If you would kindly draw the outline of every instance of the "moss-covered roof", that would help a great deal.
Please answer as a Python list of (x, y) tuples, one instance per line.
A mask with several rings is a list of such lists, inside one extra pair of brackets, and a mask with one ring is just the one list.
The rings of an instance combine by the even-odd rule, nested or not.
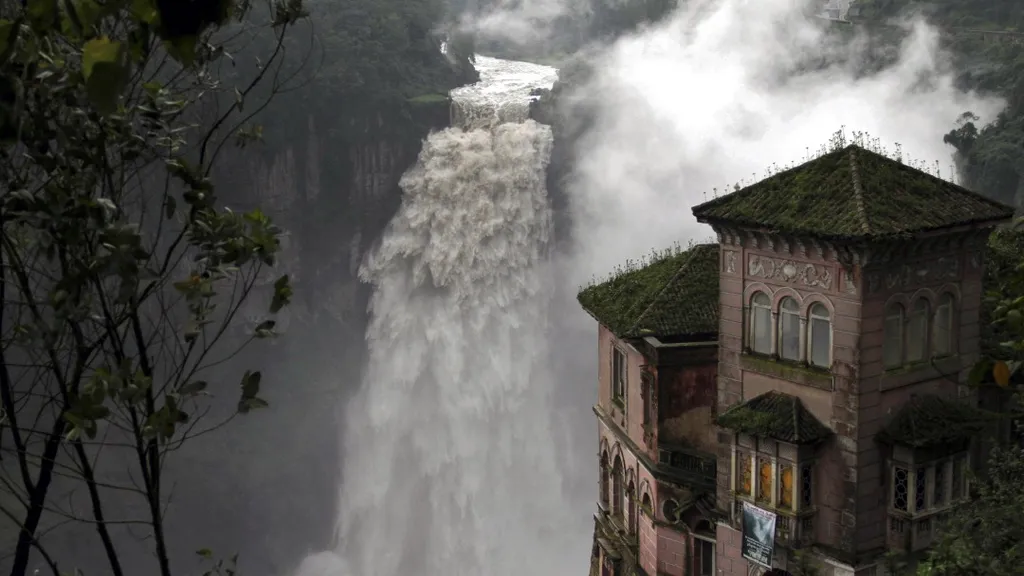
[(732, 407), (718, 417), (716, 422), (721, 426), (740, 433), (770, 438), (795, 444), (813, 444), (831, 435), (832, 431), (811, 414), (798, 397), (776, 391), (770, 391)]
[(877, 435), (876, 439), (888, 444), (899, 444), (914, 448), (919, 448), (943, 444), (969, 438), (983, 429), (992, 416), (964, 402), (931, 394), (912, 396), (912, 397)]
[(702, 244), (681, 252), (657, 259), (640, 268), (625, 271), (602, 283), (588, 287), (578, 294), (578, 300), (585, 310), (619, 337), (714, 335), (718, 333), (718, 302), (719, 248), (717, 244)]
[(780, 232), (839, 240), (893, 237), (969, 224), (1005, 220), (1013, 217), (1013, 209), (956, 185), (856, 145), (851, 145), (770, 177), (733, 193), (694, 207), (693, 212), (700, 222), (731, 224)]

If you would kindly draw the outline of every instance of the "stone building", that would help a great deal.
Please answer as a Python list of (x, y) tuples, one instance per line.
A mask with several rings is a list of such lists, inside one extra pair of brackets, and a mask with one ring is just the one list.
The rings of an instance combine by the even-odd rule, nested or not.
[(946, 510), (967, 494), (967, 472), (979, 457), (975, 436), (982, 420), (965, 380), (979, 353), (979, 320), (986, 239), (994, 227), (1012, 218), (1012, 209), (858, 146), (849, 146), (692, 209), (698, 220), (711, 225), (720, 241), (662, 257), (581, 291), (578, 301), (598, 321), (599, 393), (595, 411), (599, 427), (600, 486), (595, 524), (594, 568), (601, 573), (694, 576), (800, 573), (798, 563), (811, 562), (825, 576), (877, 575), (887, 550), (917, 553), (927, 548)]

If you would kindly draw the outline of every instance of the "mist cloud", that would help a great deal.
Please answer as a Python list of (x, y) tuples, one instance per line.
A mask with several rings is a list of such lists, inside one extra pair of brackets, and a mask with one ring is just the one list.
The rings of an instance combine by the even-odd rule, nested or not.
[[(678, 242), (711, 238), (711, 229), (695, 222), (690, 208), (742, 180), (748, 183), (764, 177), (767, 166), (798, 163), (825, 143), (836, 130), (845, 125), (847, 133), (864, 130), (887, 145), (898, 143), (912, 158), (939, 163), (943, 177), (949, 177), (952, 151), (941, 140), (959, 114), (969, 109), (990, 121), (1003, 103), (956, 90), (948, 56), (940, 51), (938, 31), (919, 20), (906, 24), (909, 32), (895, 64), (867, 76), (855, 67), (865, 43), (856, 39), (840, 45), (827, 43), (822, 22), (804, 17), (807, 4), (799, 0), (694, 0), (661, 25), (620, 40), (597, 60), (593, 80), (576, 92), (576, 99), (594, 113), (594, 124), (579, 147), (570, 192), (576, 247), (574, 277), (581, 283), (632, 257)], [(821, 67), (822, 55), (837, 63)]]
[(589, 10), (588, 0), (497, 0), (493, 5), (475, 14), (465, 13), (460, 20), (460, 28), (464, 31), (473, 33), (482, 38), (501, 40), (523, 46), (547, 41), (551, 38), (554, 23), (560, 18), (568, 16), (583, 17)]

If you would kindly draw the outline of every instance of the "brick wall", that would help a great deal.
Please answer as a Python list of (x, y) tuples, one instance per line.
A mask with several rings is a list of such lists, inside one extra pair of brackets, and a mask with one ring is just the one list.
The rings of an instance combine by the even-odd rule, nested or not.
[(741, 548), (741, 532), (725, 524), (718, 524), (716, 532), (716, 571), (719, 576), (747, 576), (748, 566), (748, 561), (742, 557)]

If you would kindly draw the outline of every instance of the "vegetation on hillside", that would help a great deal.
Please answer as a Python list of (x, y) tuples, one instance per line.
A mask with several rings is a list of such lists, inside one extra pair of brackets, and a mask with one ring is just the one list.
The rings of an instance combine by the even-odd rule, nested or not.
[[(944, 30), (944, 44), (954, 56), (956, 69), (960, 71), (958, 82), (962, 88), (998, 95), (1006, 99), (1008, 107), (995, 119), (985, 119), (988, 124), (980, 125), (977, 117), (968, 110), (945, 137), (946, 142), (955, 148), (962, 182), (969, 187), (1010, 205), (1018, 205), (1024, 196), (1024, 2), (1013, 0), (936, 0), (925, 4), (906, 0), (856, 0), (853, 6), (859, 10), (858, 21), (873, 23), (883, 22), (914, 11), (921, 13)], [(983, 35), (977, 30), (990, 30), (1011, 33), (1016, 35)]]
[[(240, 414), (262, 407), (260, 373), (240, 370), (227, 382), (215, 368), (254, 339), (273, 336), (274, 321), (268, 318), (241, 337), (237, 313), (249, 298), (266, 297), (268, 317), (287, 304), (292, 294), (287, 275), (275, 279), (271, 293), (259, 294), (256, 286), (271, 273), (279, 247), (277, 229), (262, 212), (235, 213), (220, 206), (210, 174), (225, 147), (249, 145), (256, 135), (249, 122), (276, 92), (286, 39), (305, 14), (300, 0), (275, 0), (268, 4), (202, 1), (186, 4), (149, 0), (30, 0), (0, 3), (0, 300), (0, 415), (3, 457), (0, 461), (0, 528), (13, 549), (5, 560), (12, 576), (30, 573), (66, 574), (77, 567), (52, 554), (48, 546), (54, 528), (74, 522), (94, 531), (113, 576), (131, 572), (122, 561), (120, 534), (128, 527), (151, 543), (154, 557), (145, 574), (173, 575), (164, 522), (170, 487), (164, 483), (167, 459), (184, 443)], [(204, 419), (214, 394), (238, 399), (222, 420)], [(275, 41), (265, 50), (252, 51), (244, 37), (260, 29)], [(110, 502), (132, 499), (140, 516), (111, 515)]]

